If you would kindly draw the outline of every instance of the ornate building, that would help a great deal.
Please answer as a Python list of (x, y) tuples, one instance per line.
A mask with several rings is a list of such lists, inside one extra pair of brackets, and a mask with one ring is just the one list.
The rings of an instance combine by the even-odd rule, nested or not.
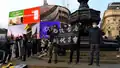
[(116, 36), (120, 35), (120, 2), (114, 2), (109, 4), (107, 9), (104, 13), (102, 22), (101, 27), (101, 28), (104, 32), (106, 37), (110, 39), (115, 39), (116, 37)]
[(47, 2), (47, 0), (44, 0), (44, 5), (40, 7), (41, 9), (40, 13), (41, 12), (40, 16), (42, 21), (60, 21), (62, 23), (68, 23), (69, 21), (70, 12), (69, 9), (68, 9), (65, 7), (57, 5), (49, 5)]

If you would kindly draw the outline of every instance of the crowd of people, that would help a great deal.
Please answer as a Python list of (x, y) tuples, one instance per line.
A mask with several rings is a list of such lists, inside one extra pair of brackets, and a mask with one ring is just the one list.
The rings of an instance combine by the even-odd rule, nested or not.
[[(54, 62), (57, 63), (58, 61), (57, 57), (58, 55), (59, 45), (58, 45), (56, 40), (54, 40), (59, 33), (59, 29), (57, 25), (52, 25), (54, 26), (51, 26), (47, 32), (47, 33), (49, 36), (49, 38), (47, 39), (43, 38), (39, 39), (37, 39), (35, 35), (29, 37), (26, 35), (21, 36), (14, 38), (13, 36), (9, 37), (8, 36), (7, 43), (3, 43), (2, 45), (3, 45), (0, 50), (4, 52), (5, 55), (3, 57), (1, 63), (6, 63), (12, 60), (11, 59), (11, 58), (15, 58), (19, 59), (23, 61), (27, 61), (26, 60), (27, 57), (39, 55), (39, 57), (42, 57), (43, 55), (44, 53), (44, 55), (49, 54), (48, 56), (49, 56), (48, 64), (49, 63), (53, 62), (51, 61), (52, 59), (53, 53), (54, 55)], [(93, 57), (94, 51), (96, 51), (97, 59), (97, 63), (96, 63), (99, 67), (99, 48), (101, 41), (101, 36), (102, 38), (100, 31), (100, 30), (96, 23), (93, 23), (93, 27), (91, 27), (89, 31), (87, 32), (89, 32), (90, 46), (91, 46), (90, 49), (91, 50), (90, 53), (90, 64), (88, 65), (92, 65), (93, 63)], [(76, 63), (79, 63), (80, 47), (80, 39), (78, 39), (78, 41), (76, 45), (71, 45), (70, 48), (71, 46), (70, 51), (71, 51), (70, 54), (70, 58), (69, 63), (73, 62), (72, 61), (73, 52), (76, 50), (77, 54)], [(79, 33), (79, 38), (80, 36), (80, 35)], [(80, 31), (78, 32), (80, 33)]]
[(3, 43), (1, 48), (0, 51), (1, 54), (0, 55), (3, 57), (0, 57), (1, 61), (1, 63), (5, 64), (11, 61), (13, 60), (11, 59), (19, 59), (23, 61), (26, 61), (27, 56), (28, 57), (40, 55), (40, 53), (44, 53), (47, 52), (48, 48), (48, 39), (37, 39), (35, 38), (37, 37), (33, 36), (29, 38), (28, 39), (27, 35), (22, 35), (24, 36), (20, 36), (15, 38), (12, 36), (13, 37), (8, 37), (7, 42), (8, 43), (5, 43), (1, 42)]

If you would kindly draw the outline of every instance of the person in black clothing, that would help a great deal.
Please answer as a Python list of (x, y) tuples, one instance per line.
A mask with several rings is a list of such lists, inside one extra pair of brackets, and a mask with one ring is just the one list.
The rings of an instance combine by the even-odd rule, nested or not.
[(20, 46), (20, 59), (23, 61), (25, 61), (26, 47), (25, 42), (25, 38), (24, 37), (20, 36), (19, 40)]
[(93, 27), (92, 26), (89, 30), (89, 37), (90, 51), (90, 61), (89, 65), (92, 65), (93, 63), (94, 56), (94, 52), (95, 52), (96, 58), (96, 65), (99, 66), (99, 58), (100, 60), (99, 56), (100, 48), (99, 50), (100, 45), (102, 42), (102, 32), (98, 26), (97, 27), (97, 23), (94, 22), (92, 25)]
[(27, 40), (28, 40), (26, 35), (24, 33), (23, 38), (23, 53), (22, 60), (25, 61), (26, 61), (27, 48)]
[[(76, 60), (76, 64), (79, 63), (80, 50), (80, 38), (81, 34), (80, 36), (81, 30), (81, 23), (79, 23), (74, 26), (76, 26), (73, 31), (74, 33), (77, 32), (78, 32), (78, 39), (76, 44), (74, 44), (70, 45), (70, 59), (68, 63), (70, 63), (68, 64), (72, 63), (72, 59), (74, 51), (76, 51), (76, 57), (77, 55)], [(74, 32), (74, 30), (75, 30), (75, 31)]]
[[(5, 64), (6, 64), (6, 59), (8, 63), (9, 62), (11, 58), (11, 53), (12, 55), (10, 47), (13, 43), (10, 42), (10, 38), (9, 40), (8, 37), (6, 42), (2, 42), (0, 43), (2, 47), (0, 47), (0, 51), (1, 49), (4, 53), (3, 52), (4, 55), (2, 63)], [(8, 61), (7, 59), (8, 56)]]
[(2, 59), (1, 63), (6, 64), (6, 60), (8, 55), (8, 51), (11, 49), (8, 49), (9, 47), (7, 42), (0, 42), (0, 43), (2, 46), (1, 48), (0, 46), (0, 50), (2, 50), (4, 55), (3, 59), (2, 57), (3, 61)]
[(8, 45), (7, 43), (8, 49), (8, 63), (11, 59), (12, 53), (12, 48), (11, 48), (14, 43), (13, 41), (14, 37), (11, 37), (11, 39), (8, 39)]
[(54, 40), (59, 33), (59, 30), (57, 25), (53, 25), (53, 27), (52, 27), (47, 31), (49, 32), (47, 32), (50, 37), (50, 40), (51, 44), (49, 48), (49, 58), (48, 63), (51, 63), (52, 56), (53, 54), (53, 50), (54, 52), (54, 57), (55, 55), (54, 59), (55, 57), (54, 62), (57, 63), (57, 57), (58, 53), (57, 55), (58, 47), (57, 42), (58, 41)]

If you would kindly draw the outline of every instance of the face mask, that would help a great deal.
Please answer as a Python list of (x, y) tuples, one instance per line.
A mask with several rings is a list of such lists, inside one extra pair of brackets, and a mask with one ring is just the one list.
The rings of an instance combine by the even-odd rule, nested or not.
[(94, 28), (98, 26), (97, 25), (93, 25)]

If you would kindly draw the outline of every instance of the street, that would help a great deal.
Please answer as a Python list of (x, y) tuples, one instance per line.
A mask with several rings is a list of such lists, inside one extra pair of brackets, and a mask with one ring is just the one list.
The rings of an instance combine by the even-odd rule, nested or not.
[(47, 63), (47, 60), (42, 60), (44, 59), (39, 60), (39, 59), (28, 58), (27, 61), (23, 62), (19, 60), (18, 60), (12, 63), (19, 64), (26, 64), (30, 67), (28, 68), (120, 68), (120, 64), (100, 64), (100, 67), (96, 66), (95, 62), (92, 66), (89, 66), (88, 63), (83, 63), (75, 64), (74, 62), (70, 64), (69, 64), (66, 62), (59, 62), (56, 64), (54, 64), (54, 62), (50, 64)]

